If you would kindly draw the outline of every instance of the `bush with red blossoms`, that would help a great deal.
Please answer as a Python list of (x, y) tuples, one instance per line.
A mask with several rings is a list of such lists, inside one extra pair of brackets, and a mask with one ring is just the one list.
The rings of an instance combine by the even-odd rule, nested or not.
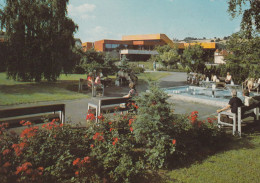
[(206, 147), (210, 148), (215, 147), (225, 141), (226, 135), (217, 127), (215, 118), (209, 118), (204, 121), (199, 120), (199, 115), (196, 110), (189, 115), (177, 115), (172, 112), (172, 107), (167, 101), (168, 97), (165, 93), (154, 86), (150, 88), (150, 92), (141, 94), (132, 105), (136, 108), (138, 107), (137, 113), (129, 113), (121, 114), (116, 108), (114, 114), (110, 115), (99, 115), (97, 124), (95, 115), (89, 111), (86, 117), (87, 128), (73, 127), (67, 124), (63, 125), (55, 120), (44, 124), (40, 126), (35, 126), (29, 122), (22, 121), (21, 125), (26, 128), (19, 134), (6, 130), (8, 124), (0, 124), (0, 183), (17, 182), (89, 182), (142, 182), (145, 178), (147, 172), (155, 171), (161, 168), (166, 168), (172, 165), (177, 165), (187, 160)]

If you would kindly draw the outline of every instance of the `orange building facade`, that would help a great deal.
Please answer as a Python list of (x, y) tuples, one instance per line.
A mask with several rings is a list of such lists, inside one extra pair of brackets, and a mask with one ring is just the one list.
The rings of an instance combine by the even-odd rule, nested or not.
[(157, 51), (154, 51), (155, 47), (158, 46), (169, 45), (173, 47), (177, 46), (181, 51), (190, 45), (199, 44), (205, 49), (215, 51), (216, 49), (216, 45), (214, 42), (206, 43), (175, 43), (164, 34), (147, 34), (145, 35), (132, 35), (124, 36), (123, 35), (122, 40), (111, 40), (103, 39), (105, 40), (96, 41), (93, 43), (87, 42), (82, 44), (83, 50), (85, 51), (90, 49), (93, 48), (97, 51), (102, 52), (117, 52), (119, 57), (120, 56), (125, 55), (132, 60), (146, 60), (148, 59), (152, 56), (150, 55), (154, 55), (158, 54)]

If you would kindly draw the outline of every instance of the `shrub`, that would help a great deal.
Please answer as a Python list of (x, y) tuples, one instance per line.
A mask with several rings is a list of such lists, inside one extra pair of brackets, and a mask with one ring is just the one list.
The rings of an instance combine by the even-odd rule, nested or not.
[(11, 131), (6, 131), (7, 124), (0, 124), (0, 182), (101, 182), (105, 181), (112, 182), (138, 182), (145, 174), (148, 170), (156, 170), (159, 168), (166, 168), (172, 165), (185, 161), (195, 154), (201, 151), (202, 148), (216, 146), (224, 141), (225, 135), (216, 125), (213, 118), (206, 121), (202, 121), (198, 120), (198, 112), (194, 111), (189, 116), (185, 115), (177, 115), (173, 114), (171, 105), (167, 102), (168, 96), (155, 85), (151, 85), (149, 93), (142, 93), (139, 97), (134, 99), (137, 103), (130, 103), (131, 107), (138, 109), (137, 115), (130, 113), (124, 115), (117, 112), (110, 117), (98, 116), (99, 122), (96, 123), (95, 114), (89, 113), (86, 118), (88, 124), (87, 128), (77, 128), (60, 124), (54, 120), (44, 124), (40, 127), (34, 126), (29, 122), (22, 121), (21, 124), (26, 127), (19, 135)]

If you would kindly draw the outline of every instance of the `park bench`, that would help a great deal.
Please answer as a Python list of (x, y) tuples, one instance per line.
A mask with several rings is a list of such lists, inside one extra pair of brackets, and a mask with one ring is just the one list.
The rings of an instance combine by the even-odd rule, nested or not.
[[(82, 92), (83, 90), (83, 86), (86, 82), (86, 87), (90, 89), (92, 92), (92, 96), (95, 97), (99, 91), (101, 94), (101, 96), (104, 96), (104, 91), (105, 87), (103, 83), (101, 86), (102, 87), (97, 87), (91, 84), (90, 83), (90, 82), (85, 79), (80, 78), (79, 80), (78, 91), (78, 92)], [(91, 86), (91, 87), (89, 86), (90, 84)], [(103, 79), (102, 81), (104, 81)]]
[[(237, 121), (238, 131), (238, 135), (241, 136), (241, 132), (242, 132), (241, 128), (241, 124), (244, 120), (245, 119), (251, 116), (254, 117), (254, 121), (256, 117), (256, 120), (260, 119), (259, 118), (259, 104), (252, 104), (254, 105), (238, 107), (238, 112), (237, 114), (229, 112), (220, 112), (218, 115), (218, 125), (221, 126), (230, 126), (233, 128), (232, 131), (233, 135), (235, 134), (236, 130), (236, 123)], [(227, 116), (227, 121), (220, 121), (223, 120), (221, 116), (222, 116), (225, 115)]]
[(94, 108), (96, 113), (96, 121), (98, 121), (98, 116), (100, 116), (102, 111), (113, 111), (115, 107), (118, 107), (118, 110), (123, 111), (125, 111), (129, 109), (126, 107), (120, 107), (120, 104), (125, 103), (129, 103), (127, 102), (131, 101), (131, 98), (117, 97), (106, 97), (104, 98), (92, 98), (90, 102), (88, 104), (88, 111), (92, 109), (90, 108)]
[[(33, 119), (38, 118), (44, 114), (51, 114), (49, 113), (57, 114), (62, 124), (66, 123), (65, 122), (65, 104), (54, 104), (50, 105), (32, 106), (29, 107), (11, 108), (0, 109), (0, 122), (5, 122), (10, 123), (10, 124), (19, 122), (20, 120), (24, 120), (32, 118), (30, 119)], [(35, 117), (36, 113), (38, 115)]]

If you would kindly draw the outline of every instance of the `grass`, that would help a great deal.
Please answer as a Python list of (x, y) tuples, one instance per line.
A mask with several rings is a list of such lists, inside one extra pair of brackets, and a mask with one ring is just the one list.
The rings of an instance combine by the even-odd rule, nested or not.
[[(28, 103), (32, 103), (44, 101), (70, 100), (83, 98), (90, 97), (90, 90), (86, 93), (82, 94), (77, 92), (78, 90), (78, 82), (80, 78), (86, 78), (86, 75), (82, 74), (74, 74), (66, 75), (62, 74), (57, 82), (48, 82), (44, 81), (39, 83), (31, 82), (20, 82), (12, 80), (6, 79), (6, 73), (0, 73), (0, 105), (10, 105)], [(159, 73), (143, 73), (138, 76), (140, 80), (145, 81), (150, 78), (153, 82), (157, 80), (170, 74), (168, 73), (163, 73), (157, 72)], [(110, 76), (110, 78), (115, 79), (115, 76)]]
[(170, 75), (170, 73), (168, 72), (148, 72), (146, 73), (142, 73), (138, 75), (138, 77), (139, 79), (147, 81), (147, 80), (156, 81), (157, 81), (162, 78)]
[(69, 75), (71, 76), (62, 75), (60, 79), (56, 82), (43, 82), (39, 83), (31, 82), (20, 82), (6, 79), (5, 73), (0, 73), (0, 105), (10, 105), (26, 103), (32, 103), (44, 101), (65, 100), (77, 99), (82, 98), (88, 97), (88, 95), (77, 92), (77, 87), (79, 78), (83, 78), (87, 76), (81, 75)]
[(204, 182), (219, 183), (226, 182), (231, 183), (244, 182), (257, 183), (260, 179), (260, 175), (259, 171), (260, 167), (260, 136), (259, 132), (252, 135), (249, 135), (245, 138), (241, 139), (237, 142), (233, 144), (228, 144), (228, 149), (224, 151), (211, 156), (207, 158), (202, 162), (193, 163), (190, 167), (181, 168), (166, 172), (167, 182), (195, 183), (206, 183)]

